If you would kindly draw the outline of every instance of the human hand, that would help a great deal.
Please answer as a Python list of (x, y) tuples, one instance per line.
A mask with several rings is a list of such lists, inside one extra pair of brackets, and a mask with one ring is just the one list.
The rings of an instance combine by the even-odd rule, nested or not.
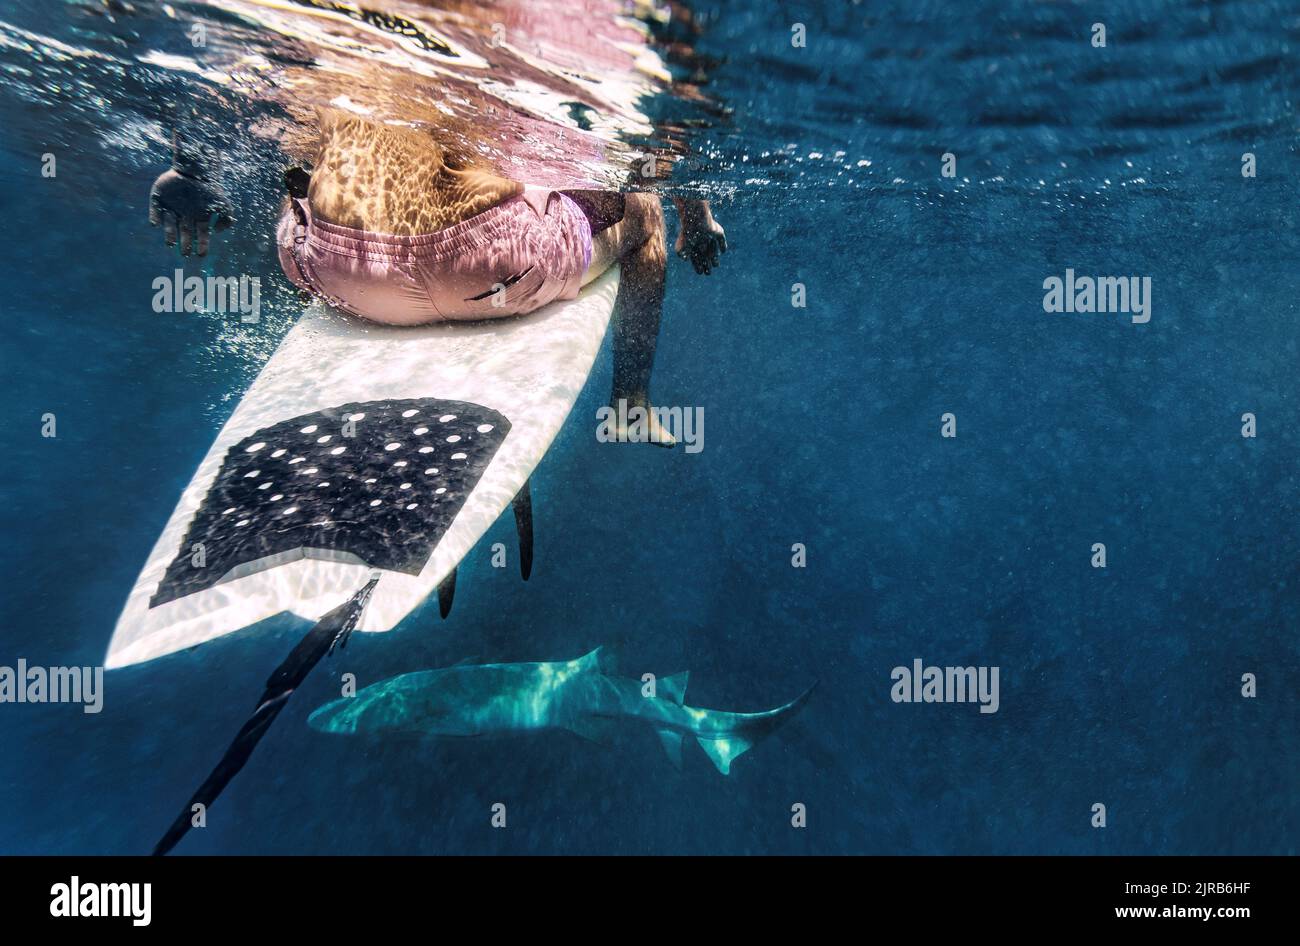
[(690, 262), (698, 274), (709, 274), (719, 263), (721, 254), (727, 251), (726, 231), (714, 220), (707, 201), (678, 201), (680, 226), (674, 249), (678, 256)]
[(163, 225), (167, 246), (175, 246), (179, 239), (181, 255), (189, 257), (192, 246), (198, 256), (205, 256), (209, 247), (210, 219), (216, 214), (215, 230), (222, 231), (234, 222), (231, 206), (221, 185), (213, 179), (215, 156), (202, 157), (183, 147), (177, 134), (174, 138), (173, 166), (155, 180), (149, 195), (149, 219), (153, 226)]

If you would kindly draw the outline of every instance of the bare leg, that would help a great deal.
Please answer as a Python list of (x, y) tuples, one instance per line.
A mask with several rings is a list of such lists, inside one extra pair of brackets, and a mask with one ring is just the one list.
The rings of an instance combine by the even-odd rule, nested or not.
[(620, 401), (626, 402), (626, 411), (639, 406), (645, 413), (650, 442), (669, 447), (675, 444), (675, 439), (661, 427), (649, 401), (648, 388), (653, 365), (663, 301), (666, 264), (665, 226), (661, 203), (656, 195), (630, 192), (626, 195), (624, 219), (595, 236), (591, 263), (583, 282), (592, 280), (615, 262), (621, 263), (621, 278), (613, 316), (614, 333), (613, 344), (614, 366), (610, 404), (618, 411)]

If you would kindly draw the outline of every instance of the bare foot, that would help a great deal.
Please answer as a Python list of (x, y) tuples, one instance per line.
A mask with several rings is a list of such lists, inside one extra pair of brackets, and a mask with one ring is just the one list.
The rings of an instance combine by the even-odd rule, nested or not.
[(646, 397), (611, 399), (610, 415), (605, 421), (608, 441), (624, 443), (638, 443), (647, 442), (666, 448), (673, 448), (677, 442), (675, 437), (661, 424), (658, 411), (648, 405)]

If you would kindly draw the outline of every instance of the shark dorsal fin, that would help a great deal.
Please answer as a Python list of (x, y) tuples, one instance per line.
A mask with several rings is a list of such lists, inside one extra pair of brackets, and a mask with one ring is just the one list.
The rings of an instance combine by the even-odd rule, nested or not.
[(689, 671), (684, 671), (661, 679), (657, 682), (657, 692), (662, 697), (680, 705), (684, 703), (685, 692), (689, 677)]
[(594, 672), (613, 673), (615, 669), (615, 662), (612, 655), (605, 646), (598, 646), (593, 650), (574, 661), (579, 670), (586, 672)]

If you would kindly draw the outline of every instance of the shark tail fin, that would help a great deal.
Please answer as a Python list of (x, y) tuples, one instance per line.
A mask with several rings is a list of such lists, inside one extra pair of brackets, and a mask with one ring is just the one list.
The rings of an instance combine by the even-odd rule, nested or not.
[(731, 763), (738, 757), (752, 747), (753, 742), (738, 736), (731, 736), (715, 739), (708, 739), (701, 737), (697, 737), (697, 742), (709, 757), (720, 772), (725, 775), (729, 774)]
[(767, 712), (750, 714), (733, 714), (736, 723), (729, 729), (719, 732), (715, 735), (696, 735), (697, 742), (722, 774), (729, 774), (732, 762), (784, 724), (804, 705), (814, 688), (810, 687), (807, 691), (786, 705)]

